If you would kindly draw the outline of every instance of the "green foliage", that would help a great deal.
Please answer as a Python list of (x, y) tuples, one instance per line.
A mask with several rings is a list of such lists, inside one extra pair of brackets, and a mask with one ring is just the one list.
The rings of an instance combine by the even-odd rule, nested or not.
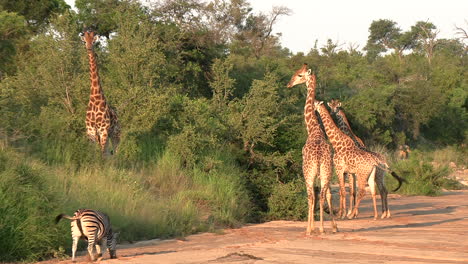
[(0, 259), (5, 261), (22, 260), (36, 260), (50, 256), (63, 254), (61, 247), (71, 247), (71, 241), (69, 224), (61, 223), (57, 225), (52, 224), (54, 217), (60, 213), (70, 214), (78, 208), (92, 208), (106, 212), (110, 216), (113, 227), (120, 232), (122, 241), (181, 236), (195, 232), (215, 229), (221, 226), (237, 226), (246, 220), (250, 202), (244, 189), (240, 171), (225, 153), (214, 153), (202, 163), (203, 167), (197, 167), (192, 170), (183, 169), (177, 156), (165, 152), (156, 163), (142, 170), (117, 169), (110, 161), (106, 164), (79, 168), (68, 168), (64, 166), (47, 166), (38, 161), (29, 159), (25, 160), (24, 156), (11, 151), (0, 151), (0, 195), (1, 233), (0, 244), (4, 250), (0, 252)]
[(367, 131), (381, 143), (385, 145), (389, 144), (392, 140), (389, 129), (389, 125), (391, 124), (391, 120), (395, 118), (395, 112), (393, 103), (389, 100), (395, 91), (395, 87), (392, 86), (379, 87), (378, 93), (376, 89), (367, 89), (363, 90), (357, 95), (351, 98), (344, 107), (347, 113), (349, 113), (348, 118), (352, 124), (359, 124), (363, 126), (363, 129), (356, 126), (352, 127), (358, 131), (364, 131), (357, 134), (362, 136)]
[(0, 56), (2, 59), (0, 62), (0, 81), (4, 76), (6, 74), (13, 74), (15, 71), (15, 66), (14, 59), (17, 52), (18, 46), (20, 44), (24, 41), (24, 39), (28, 32), (28, 30), (25, 24), (24, 17), (21, 16), (15, 13), (0, 10)]
[(61, 200), (54, 190), (45, 182), (44, 178), (49, 177), (49, 173), (32, 163), (25, 162), (21, 156), (9, 151), (0, 151), (0, 245), (2, 249), (0, 252), (0, 261), (14, 261), (18, 260), (29, 261), (40, 259), (52, 255), (57, 247), (56, 246), (64, 242), (64, 238), (59, 235), (65, 229), (51, 225), (53, 217), (49, 214), (54, 211), (60, 204)]
[(401, 59), (404, 50), (412, 48), (415, 44), (416, 35), (414, 31), (407, 31), (402, 33), (396, 22), (386, 19), (381, 19), (372, 22), (369, 28), (370, 33), (368, 38), (368, 42), (366, 48), (371, 54), (375, 55), (382, 51), (386, 51), (389, 49), (393, 49), (400, 59)]
[[(394, 21), (378, 20), (371, 23), (366, 55), (352, 46), (345, 50), (331, 39), (322, 47), (315, 46), (308, 54), (290, 54), (271, 33), (277, 17), (290, 14), (288, 8), (275, 8), (269, 15), (253, 13), (249, 3), (243, 0), (210, 2), (169, 0), (145, 8), (139, 1), (98, 0), (77, 0), (78, 12), (63, 12), (62, 0), (41, 0), (39, 6), (26, 10), (27, 1), (0, 1), (0, 72), (0, 189), (9, 223), (0, 221), (2, 235), (12, 241), (11, 245), (27, 244), (24, 252), (1, 256), (5, 261), (36, 260), (49, 256), (61, 256), (70, 245), (68, 224), (43, 228), (52, 213), (71, 213), (78, 208), (89, 207), (107, 212), (124, 240), (131, 241), (149, 238), (178, 236), (228, 226), (237, 226), (246, 221), (262, 221), (270, 219), (305, 219), (307, 204), (302, 174), (302, 147), (307, 137), (303, 115), (306, 90), (303, 85), (288, 90), (285, 86), (294, 70), (306, 61), (317, 76), (316, 97), (321, 100), (340, 99), (354, 132), (368, 144), (391, 149), (404, 143), (423, 150), (431, 159), (418, 152), (410, 154), (410, 160), (397, 162), (397, 172), (411, 181), (402, 188), (403, 193), (435, 195), (453, 183), (446, 178), (450, 161), (465, 165), (466, 150), (440, 150), (448, 144), (456, 146), (467, 142), (467, 69), (466, 44), (454, 39), (435, 39), (436, 27), (429, 22), (418, 22), (408, 31), (402, 31)], [(84, 25), (95, 28), (104, 37), (95, 48), (102, 87), (109, 104), (116, 108), (122, 129), (119, 151), (113, 157), (101, 157), (98, 146), (86, 138), (84, 120), (90, 85), (87, 53), (78, 36)], [(27, 219), (27, 225), (20, 225), (18, 235), (29, 231), (40, 243), (10, 233), (18, 226), (18, 219)], [(6, 202), (19, 205), (20, 210), (7, 206)], [(42, 18), (36, 26), (31, 17)], [(17, 195), (24, 191), (29, 194), (23, 198)], [(394, 54), (384, 55), (387, 50), (395, 50)], [(380, 147), (378, 153), (388, 151)], [(430, 162), (444, 164), (437, 167)], [(15, 15), (14, 10), (25, 10)], [(11, 10), (4, 7), (7, 2)]]
[(83, 27), (89, 27), (95, 30), (101, 35), (109, 38), (110, 34), (117, 29), (117, 23), (118, 19), (117, 16), (121, 7), (126, 4), (126, 1), (114, 0), (76, 0), (75, 5), (78, 10), (78, 17), (82, 24), (83, 22)]
[(25, 18), (29, 28), (34, 32), (37, 32), (44, 28), (53, 18), (55, 15), (62, 14), (71, 7), (63, 0), (39, 0), (32, 2), (33, 1), (23, 0), (10, 1), (8, 0), (0, 0), (0, 10), (5, 10), (13, 13), (13, 12)]
[(273, 189), (271, 195), (268, 200), (269, 209), (268, 218), (272, 220), (282, 219), (289, 220), (302, 220), (306, 219), (308, 211), (307, 194), (304, 181), (302, 179), (298, 179), (282, 184), (276, 184)]
[[(458, 189), (460, 184), (455, 183), (452, 179), (448, 177), (451, 171), (447, 165), (438, 165), (436, 168), (427, 158), (423, 158), (428, 154), (415, 150), (411, 152), (409, 159), (394, 164), (395, 170), (401, 177), (405, 178), (408, 182), (407, 184), (403, 184), (401, 188), (398, 192), (403, 194), (412, 195), (428, 195), (432, 196), (439, 195), (444, 187), (445, 188)], [(396, 184), (393, 180), (390, 189)]]

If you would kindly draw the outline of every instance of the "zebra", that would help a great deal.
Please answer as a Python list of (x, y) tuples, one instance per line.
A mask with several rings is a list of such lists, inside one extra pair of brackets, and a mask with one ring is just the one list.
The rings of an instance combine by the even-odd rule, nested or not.
[(58, 215), (55, 219), (56, 224), (63, 218), (71, 219), (71, 229), (73, 242), (72, 251), (72, 261), (75, 262), (75, 255), (77, 248), (78, 240), (82, 238), (88, 241), (88, 251), (91, 261), (97, 260), (93, 254), (94, 245), (96, 248), (98, 261), (102, 259), (101, 246), (106, 245), (111, 259), (117, 258), (116, 253), (116, 246), (119, 233), (114, 233), (112, 230), (109, 218), (107, 215), (101, 212), (89, 209), (79, 209), (75, 212), (73, 217), (63, 214)]

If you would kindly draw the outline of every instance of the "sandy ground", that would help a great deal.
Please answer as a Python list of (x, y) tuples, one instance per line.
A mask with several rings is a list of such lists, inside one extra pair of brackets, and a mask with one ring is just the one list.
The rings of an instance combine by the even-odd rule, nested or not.
[[(107, 253), (101, 263), (118, 264), (183, 263), (297, 263), (412, 263), (468, 263), (468, 190), (446, 192), (443, 196), (435, 197), (390, 195), (389, 202), (393, 218), (373, 221), (369, 194), (363, 201), (358, 219), (338, 221), (339, 233), (331, 234), (330, 221), (325, 222), (325, 234), (305, 235), (306, 222), (282, 221), (274, 221), (261, 224), (247, 225), (241, 228), (224, 230), (218, 234), (206, 233), (189, 236), (182, 240), (157, 240), (141, 242), (130, 245), (120, 245), (117, 253), (119, 259), (109, 260)], [(82, 251), (77, 263), (87, 261)], [(44, 263), (71, 263), (71, 260), (61, 262), (53, 260)]]

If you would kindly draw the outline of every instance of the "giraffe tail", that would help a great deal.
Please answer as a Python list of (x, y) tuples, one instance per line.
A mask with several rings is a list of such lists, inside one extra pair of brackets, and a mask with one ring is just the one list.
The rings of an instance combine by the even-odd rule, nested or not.
[(407, 183), (406, 179), (403, 178), (397, 175), (394, 171), (390, 171), (390, 173), (396, 180), (397, 178), (398, 183), (399, 183), (396, 189), (393, 190), (393, 192), (395, 192), (399, 190), (403, 182)]
[[(398, 185), (396, 189), (393, 190), (393, 192), (395, 192), (399, 190), (403, 182), (406, 183), (407, 183), (407, 180), (403, 178), (398, 175), (393, 171), (390, 168), (386, 162), (382, 163), (380, 163), (382, 164), (377, 166), (382, 169), (387, 171), (388, 172), (398, 181)], [(383, 166), (384, 165), (386, 166)]]

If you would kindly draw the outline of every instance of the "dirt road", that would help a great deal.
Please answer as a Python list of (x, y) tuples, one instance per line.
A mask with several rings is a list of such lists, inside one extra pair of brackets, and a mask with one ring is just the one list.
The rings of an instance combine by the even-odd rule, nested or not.
[[(109, 260), (107, 253), (102, 263), (119, 264), (136, 263), (140, 264), (161, 263), (315, 263), (468, 263), (468, 190), (447, 192), (441, 197), (407, 196), (390, 195), (389, 204), (392, 211), (392, 219), (373, 221), (369, 194), (363, 202), (358, 219), (338, 221), (339, 232), (332, 235), (329, 220), (325, 224), (326, 234), (305, 236), (305, 222), (277, 221), (245, 226), (241, 228), (225, 230), (219, 234), (207, 233), (189, 236), (183, 240), (149, 241), (126, 246), (122, 245), (117, 252), (120, 257), (116, 260)], [(61, 262), (51, 261), (50, 263), (72, 263), (69, 261)], [(77, 260), (84, 261), (86, 257), (82, 256)]]

